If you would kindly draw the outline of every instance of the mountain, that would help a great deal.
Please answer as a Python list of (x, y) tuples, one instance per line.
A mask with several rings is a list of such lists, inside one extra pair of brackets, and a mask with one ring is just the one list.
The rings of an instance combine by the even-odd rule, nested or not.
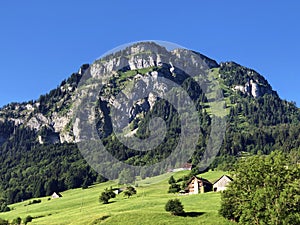
[[(85, 187), (96, 181), (102, 182), (106, 179), (95, 172), (82, 156), (77, 145), (92, 135), (76, 123), (84, 118), (94, 121), (98, 137), (103, 141), (106, 149), (117, 159), (131, 165), (147, 165), (159, 162), (172, 154), (180, 140), (180, 135), (184, 129), (180, 124), (180, 119), (189, 111), (181, 111), (169, 102), (172, 101), (179, 105), (188, 101), (177, 96), (168, 100), (162, 98), (167, 95), (177, 93), (178, 89), (182, 89), (187, 93), (196, 110), (200, 126), (190, 126), (189, 136), (194, 134), (193, 129), (197, 129), (197, 139), (190, 139), (189, 146), (195, 146), (195, 151), (187, 160), (197, 166), (205, 154), (205, 150), (208, 145), (215, 121), (226, 120), (225, 137), (220, 147), (220, 151), (212, 164), (211, 168), (229, 169), (238, 157), (253, 154), (267, 154), (276, 149), (288, 152), (295, 150), (299, 151), (300, 141), (300, 110), (292, 103), (281, 99), (264, 77), (255, 71), (233, 62), (219, 63), (199, 53), (184, 49), (167, 50), (164, 46), (151, 42), (144, 42), (132, 45), (104, 57), (91, 64), (83, 64), (78, 71), (65, 80), (55, 89), (35, 100), (21, 103), (10, 103), (0, 109), (0, 177), (1, 181), (0, 190), (5, 200), (10, 203), (25, 199), (47, 195), (54, 191), (60, 191), (81, 186)], [(128, 147), (118, 139), (122, 136), (130, 138), (136, 137), (142, 140), (161, 138), (162, 144), (153, 143), (154, 151), (136, 151), (143, 141), (139, 141)], [(148, 126), (153, 117), (162, 117), (165, 123), (166, 132), (165, 137), (151, 137), (152, 133), (160, 123)], [(86, 115), (85, 101), (94, 106), (92, 114)], [(125, 114), (117, 114), (115, 119), (110, 118), (115, 109), (121, 110)], [(118, 172), (110, 171), (109, 177), (118, 177)], [(134, 101), (125, 102), (130, 96)], [(112, 127), (117, 124), (118, 132)], [(78, 121), (78, 115), (84, 115)], [(185, 119), (193, 119), (192, 115)], [(219, 88), (215, 89), (216, 82)]]

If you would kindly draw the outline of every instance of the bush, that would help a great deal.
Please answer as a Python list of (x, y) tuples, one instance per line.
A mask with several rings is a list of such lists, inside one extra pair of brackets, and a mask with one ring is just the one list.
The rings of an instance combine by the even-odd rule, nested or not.
[(110, 197), (108, 193), (106, 192), (102, 192), (99, 198), (99, 201), (103, 203), (104, 204), (108, 204)]
[(174, 183), (170, 185), (169, 188), (168, 193), (176, 193), (180, 191), (180, 185), (179, 185), (175, 183)]
[(109, 199), (114, 198), (115, 198), (116, 194), (113, 192), (112, 187), (108, 190), (108, 189), (103, 190), (105, 191), (103, 192), (102, 192), (99, 198), (99, 201), (103, 203), (104, 204), (108, 204), (109, 200)]
[(176, 193), (180, 191), (180, 185), (176, 184), (176, 181), (173, 176), (171, 176), (168, 181), (169, 185), (170, 184), (169, 188), (168, 193)]
[(33, 204), (37, 204), (41, 203), (41, 200), (39, 199), (37, 200), (29, 201), (27, 205), (26, 203), (24, 206), (28, 206)]
[(33, 218), (34, 217), (31, 217), (30, 215), (28, 216), (24, 219), (24, 224), (27, 225), (27, 223), (32, 222)]
[(182, 204), (179, 199), (177, 199), (171, 200), (173, 199), (170, 200), (166, 203), (165, 208), (166, 211), (171, 213), (173, 215), (179, 215), (184, 213), (184, 208)]
[(0, 218), (0, 225), (8, 225), (9, 224), (7, 220), (4, 220)]
[(181, 178), (178, 178), (177, 182), (182, 182), (183, 180), (182, 176)]
[(15, 218), (12, 222), (13, 225), (20, 225), (22, 221), (23, 220), (19, 217)]
[(31, 202), (30, 200), (28, 204), (29, 205), (41, 203), (41, 200), (39, 198), (38, 200), (34, 200)]
[(1, 199), (0, 202), (0, 212), (6, 212), (10, 211), (10, 209), (7, 205), (6, 201), (5, 201)]
[(128, 198), (137, 193), (135, 188), (131, 186), (129, 186), (129, 188), (128, 186), (124, 192), (124, 196), (127, 196)]
[(168, 182), (170, 185), (176, 183), (176, 181), (173, 176), (171, 176), (168, 181)]

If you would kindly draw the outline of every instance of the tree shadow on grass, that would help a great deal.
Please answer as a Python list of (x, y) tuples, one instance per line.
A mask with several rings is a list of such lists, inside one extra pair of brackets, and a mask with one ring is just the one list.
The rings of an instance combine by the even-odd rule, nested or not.
[(205, 214), (205, 212), (185, 212), (183, 213), (178, 215), (178, 216), (185, 217), (197, 217), (201, 216)]
[(105, 205), (111, 204), (117, 202), (113, 200), (111, 201), (110, 201), (107, 203), (102, 203)]

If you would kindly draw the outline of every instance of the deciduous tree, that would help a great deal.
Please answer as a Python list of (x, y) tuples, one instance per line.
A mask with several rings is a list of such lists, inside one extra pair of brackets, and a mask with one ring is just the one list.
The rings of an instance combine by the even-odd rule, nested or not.
[(237, 165), (234, 172), (234, 181), (230, 184), (228, 188), (222, 195), (222, 200), (220, 213), (226, 218), (238, 222), (243, 225), (264, 224), (289, 225), (296, 225), (300, 224), (300, 170), (299, 165), (290, 162), (289, 158), (281, 152), (275, 152), (268, 156), (255, 156), (240, 161)]

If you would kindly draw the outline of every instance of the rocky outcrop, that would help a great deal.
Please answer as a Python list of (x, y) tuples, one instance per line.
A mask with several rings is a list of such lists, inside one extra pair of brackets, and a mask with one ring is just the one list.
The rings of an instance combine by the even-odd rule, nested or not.
[[(19, 104), (16, 103), (10, 104), (0, 109), (0, 124), (8, 121), (12, 122), (15, 127), (23, 126), (36, 132), (39, 143), (58, 143), (79, 141), (74, 138), (81, 131), (77, 125), (79, 121), (72, 122), (76, 99), (89, 94), (87, 87), (96, 86), (94, 82), (103, 82), (103, 85), (112, 78), (120, 78), (120, 71), (125, 72), (131, 70), (136, 72), (130, 78), (122, 77), (123, 81), (118, 80), (118, 85), (123, 82), (130, 81), (134, 83), (134, 90), (141, 90), (141, 93), (135, 92), (128, 92), (126, 97), (136, 99), (127, 110), (127, 115), (131, 122), (141, 115), (152, 110), (159, 98), (159, 96), (148, 88), (153, 88), (159, 93), (165, 93), (169, 91), (168, 86), (161, 82), (157, 82), (159, 78), (165, 76), (156, 70), (144, 70), (147, 68), (163, 68), (164, 72), (176, 79), (181, 76), (182, 71), (179, 70), (183, 67), (186, 68), (185, 73), (191, 74), (196, 73), (188, 68), (196, 67), (202, 70), (207, 70), (211, 68), (220, 68), (220, 78), (225, 80), (228, 79), (230, 84), (228, 87), (253, 97), (257, 98), (267, 93), (271, 93), (272, 89), (265, 79), (254, 71), (243, 67), (235, 63), (231, 62), (221, 63), (220, 65), (215, 61), (199, 53), (190, 51), (185, 49), (175, 49), (169, 52), (166, 48), (152, 42), (144, 42), (127, 47), (123, 50), (101, 58), (91, 65), (87, 64), (82, 65), (77, 73), (73, 74), (68, 80), (63, 82), (57, 90), (53, 90), (51, 96), (44, 96), (38, 100)], [(105, 130), (104, 123), (105, 118), (109, 112), (110, 107), (121, 108), (123, 103), (112, 92), (113, 88), (118, 89), (115, 83), (108, 83), (106, 93), (100, 96), (100, 100), (103, 106), (98, 113), (101, 129)], [(89, 80), (86, 81), (85, 88), (78, 89), (77, 86), (81, 78), (88, 70), (90, 74)], [(41, 135), (40, 133), (44, 126), (51, 132)], [(5, 141), (5, 137), (0, 136), (0, 144)], [(137, 99), (138, 96), (144, 96), (140, 99)]]
[(54, 144), (61, 143), (60, 139), (59, 134), (55, 133), (51, 133), (53, 134), (50, 134), (46, 136), (44, 136), (38, 135), (38, 140), (40, 144)]
[(239, 91), (243, 93), (253, 97), (256, 98), (260, 97), (266, 94), (270, 94), (271, 92), (271, 90), (262, 85), (261, 85), (257, 83), (251, 79), (244, 86), (240, 85), (236, 85), (234, 88), (235, 91)]
[(88, 64), (83, 64), (80, 68), (78, 72), (79, 75), (83, 75), (88, 69), (90, 65)]
[(238, 91), (249, 96), (256, 98), (260, 97), (264, 95), (273, 93), (272, 88), (265, 78), (253, 70), (242, 66), (234, 62), (223, 62), (225, 63), (220, 63), (220, 67), (219, 71), (220, 73), (219, 77), (223, 80), (224, 83), (235, 91)]
[(43, 114), (39, 113), (38, 113), (32, 117), (26, 124), (29, 128), (39, 131), (42, 126), (50, 124), (49, 123), (48, 117), (47, 119)]

